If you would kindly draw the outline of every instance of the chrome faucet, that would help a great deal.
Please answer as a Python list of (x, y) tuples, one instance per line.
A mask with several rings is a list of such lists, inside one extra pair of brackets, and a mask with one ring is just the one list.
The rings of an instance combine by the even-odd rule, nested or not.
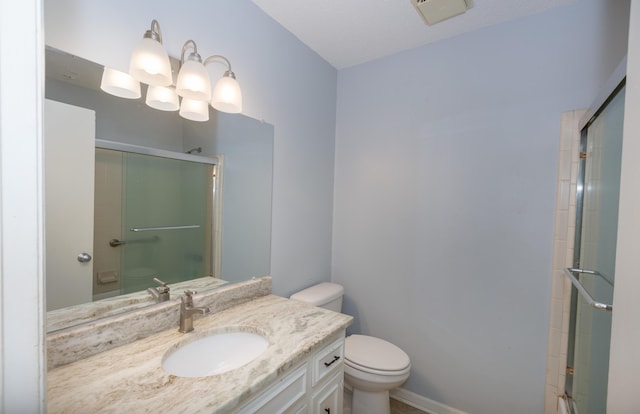
[(157, 278), (152, 279), (161, 286), (146, 289), (148, 290), (146, 291), (151, 294), (154, 299), (155, 303), (159, 303), (170, 300), (170, 289), (168, 285), (164, 282)]
[(197, 293), (196, 291), (186, 290), (181, 298), (180, 317), (180, 323), (179, 332), (186, 333), (190, 332), (194, 330), (193, 325), (193, 314), (199, 314), (204, 315), (209, 313), (210, 311), (208, 307), (194, 307), (193, 300), (193, 294)]

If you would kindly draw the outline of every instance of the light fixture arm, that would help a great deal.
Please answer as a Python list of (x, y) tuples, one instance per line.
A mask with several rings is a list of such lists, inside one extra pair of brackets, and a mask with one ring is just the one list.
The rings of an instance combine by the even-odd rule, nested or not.
[(187, 50), (192, 49), (192, 52), (188, 55), (187, 59), (190, 60), (194, 60), (199, 62), (203, 62), (201, 56), (198, 54), (196, 42), (190, 39), (185, 42), (182, 48), (181, 57), (181, 64), (184, 64), (185, 60), (185, 54)]
[(151, 29), (146, 31), (143, 37), (145, 38), (149, 38), (158, 41), (161, 45), (162, 43), (162, 34), (160, 26), (158, 21), (154, 19), (153, 19), (151, 23)]
[(221, 55), (214, 55), (207, 57), (204, 61), (204, 66), (205, 66), (215, 60), (218, 59), (224, 60), (228, 68), (225, 72), (223, 76), (227, 76), (233, 78), (231, 79), (236, 79), (234, 72), (232, 71), (230, 61), (225, 57)]

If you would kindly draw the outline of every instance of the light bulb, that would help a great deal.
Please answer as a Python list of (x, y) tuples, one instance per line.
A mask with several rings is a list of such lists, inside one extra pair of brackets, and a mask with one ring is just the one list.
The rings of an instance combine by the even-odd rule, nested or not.
[(160, 42), (151, 38), (145, 37), (138, 43), (131, 56), (129, 73), (137, 80), (144, 83), (155, 86), (168, 86), (172, 84), (171, 66), (168, 55), (166, 51)]
[(207, 101), (194, 100), (186, 98), (182, 99), (179, 115), (183, 117), (190, 120), (200, 122), (204, 122), (209, 120), (209, 110)]
[(201, 62), (194, 60), (186, 60), (179, 71), (176, 87), (177, 94), (185, 98), (205, 101), (209, 101), (211, 98), (211, 87), (208, 73), (205, 67)]
[(112, 95), (128, 99), (136, 99), (141, 97), (140, 85), (141, 84), (128, 74), (111, 68), (105, 67), (104, 69), (100, 88), (104, 91)]
[(146, 104), (155, 109), (166, 111), (175, 111), (179, 109), (179, 99), (173, 87), (155, 86), (149, 86), (146, 95)]
[(228, 113), (240, 113), (242, 110), (242, 94), (238, 83), (234, 77), (225, 74), (216, 84), (211, 102), (212, 107), (220, 111)]

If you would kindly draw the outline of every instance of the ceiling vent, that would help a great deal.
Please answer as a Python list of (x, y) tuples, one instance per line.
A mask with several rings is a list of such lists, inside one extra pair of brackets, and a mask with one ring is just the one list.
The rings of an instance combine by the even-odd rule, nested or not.
[(432, 25), (439, 22), (463, 13), (468, 9), (472, 7), (472, 0), (411, 0), (415, 7), (428, 25)]

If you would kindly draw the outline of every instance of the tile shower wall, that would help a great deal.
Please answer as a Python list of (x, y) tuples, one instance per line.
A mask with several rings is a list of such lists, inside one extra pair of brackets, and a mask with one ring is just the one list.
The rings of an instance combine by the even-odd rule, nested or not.
[(564, 394), (564, 389), (566, 374), (567, 351), (570, 305), (571, 283), (563, 273), (563, 269), (572, 265), (573, 258), (576, 209), (576, 196), (578, 172), (580, 135), (578, 128), (579, 122), (585, 111), (579, 110), (562, 113), (561, 122), (560, 145), (555, 218), (551, 300), (547, 360), (545, 403), (545, 414), (554, 414), (559, 412), (558, 397)]

